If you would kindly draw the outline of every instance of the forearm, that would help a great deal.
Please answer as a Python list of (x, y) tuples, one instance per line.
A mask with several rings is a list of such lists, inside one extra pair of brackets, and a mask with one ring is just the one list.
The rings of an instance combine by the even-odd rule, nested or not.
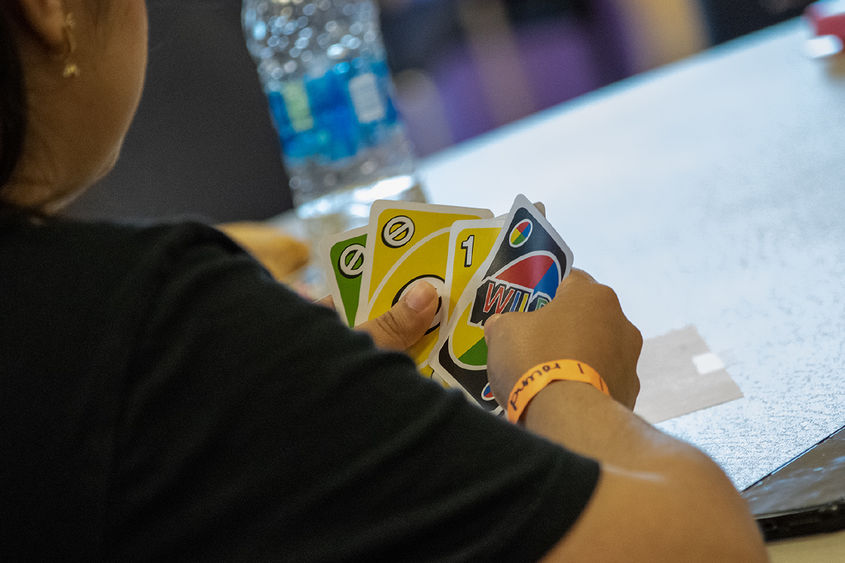
[(560, 285), (556, 298), (542, 309), (529, 313), (510, 313), (489, 319), (484, 328), (488, 346), (488, 373), (495, 396), (502, 403), (508, 396), (521, 375), (542, 361), (573, 357), (599, 371), (612, 395), (612, 399), (585, 382), (555, 381), (536, 394), (523, 413), (522, 422), (527, 429), (580, 454), (597, 460), (601, 466), (599, 481), (578, 521), (547, 556), (552, 560), (639, 561), (655, 562), (732, 561), (745, 562), (765, 560), (765, 552), (758, 530), (742, 498), (716, 463), (697, 449), (660, 432), (634, 415), (626, 405), (633, 405), (639, 389), (636, 368), (642, 345), (642, 335), (624, 316), (615, 293), (577, 269)]
[(533, 432), (583, 455), (630, 470), (641, 471), (661, 465), (668, 459), (692, 456), (697, 458), (703, 454), (690, 446), (666, 435), (641, 419), (615, 400), (609, 398), (590, 385), (579, 382), (559, 381), (548, 386), (531, 401), (522, 418), (525, 427)]
[(715, 462), (694, 447), (664, 434), (591, 386), (583, 383), (563, 381), (551, 384), (535, 397), (524, 414), (523, 420), (526, 428), (583, 455), (594, 458), (602, 464), (602, 478), (594, 498), (576, 530), (554, 555), (570, 555), (590, 550), (602, 554), (598, 559), (615, 560), (617, 545), (611, 540), (606, 546), (595, 538), (622, 514), (626, 524), (626, 529), (615, 529), (615, 541), (625, 537), (623, 558), (628, 561), (673, 561), (682, 555), (687, 561), (765, 561), (765, 553), (759, 533), (743, 500)]

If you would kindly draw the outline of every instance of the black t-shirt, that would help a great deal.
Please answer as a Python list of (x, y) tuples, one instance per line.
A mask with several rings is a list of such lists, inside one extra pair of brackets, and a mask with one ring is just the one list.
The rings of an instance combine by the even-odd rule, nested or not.
[(91, 559), (122, 560), (535, 560), (556, 543), (579, 515), (596, 485), (598, 465), (468, 405), (460, 394), (419, 377), (406, 355), (375, 350), (368, 336), (348, 330), (331, 310), (306, 302), (272, 279), (257, 263), (216, 230), (196, 224), (136, 226), (49, 221), (44, 224), (5, 228), (0, 234), (0, 560)]

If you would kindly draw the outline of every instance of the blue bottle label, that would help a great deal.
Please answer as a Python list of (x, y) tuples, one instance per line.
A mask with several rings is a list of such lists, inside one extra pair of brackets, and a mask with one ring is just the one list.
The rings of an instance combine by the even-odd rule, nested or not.
[(390, 96), (391, 85), (389, 71), (385, 62), (356, 59), (336, 64), (323, 75), (285, 83), (276, 91), (267, 92), (270, 106), (286, 158), (297, 160), (314, 159), (326, 163), (338, 161), (357, 155), (360, 151), (377, 146), (384, 141), (398, 120), (398, 115)]
[(386, 115), (385, 103), (383, 102), (381, 93), (379, 90), (377, 79), (373, 73), (367, 73), (353, 77), (349, 82), (349, 91), (358, 121), (362, 124), (370, 123), (384, 119)]
[(313, 128), (314, 122), (305, 86), (302, 81), (296, 81), (283, 84), (281, 92), (290, 122), (291, 128), (298, 133)]

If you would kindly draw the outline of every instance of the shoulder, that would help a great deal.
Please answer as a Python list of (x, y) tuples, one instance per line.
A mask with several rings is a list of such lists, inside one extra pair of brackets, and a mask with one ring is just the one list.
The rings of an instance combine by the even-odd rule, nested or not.
[(200, 222), (187, 220), (177, 222), (137, 223), (77, 223), (73, 222), (59, 223), (54, 227), (58, 234), (70, 234), (72, 237), (88, 243), (90, 249), (99, 251), (106, 256), (135, 260), (141, 255), (150, 260), (171, 260), (199, 248), (214, 249), (221, 254), (236, 255), (244, 254), (243, 250), (227, 236), (218, 230)]
[(196, 221), (129, 223), (55, 220), (21, 229), (12, 236), (17, 258), (22, 261), (49, 260), (58, 277), (75, 277), (80, 282), (99, 287), (104, 291), (126, 289), (149, 292), (205, 260), (243, 260), (255, 265), (251, 258), (231, 239), (216, 229)]
[[(0, 384), (10, 392), (0, 394), (4, 424), (0, 429), (2, 458), (17, 460), (3, 475), (10, 485), (2, 507), (3, 514), (15, 513), (22, 525), (2, 530), (0, 553), (21, 552), (48, 559), (72, 552), (79, 554), (94, 553), (101, 532), (96, 527), (105, 515), (104, 493), (113, 474), (114, 438), (123, 416), (132, 374), (138, 373), (139, 346), (150, 333), (149, 316), (163, 307), (162, 297), (171, 285), (212, 259), (222, 263), (242, 262), (254, 277), (270, 277), (230, 240), (209, 227), (196, 223), (161, 225), (127, 225), (51, 220), (4, 226), (0, 235), (0, 282), (3, 297), (0, 301), (0, 340), (4, 345), (0, 360)], [(43, 543), (44, 531), (56, 541)]]
[[(175, 324), (153, 326), (150, 322), (187, 310), (184, 304), (204, 299), (206, 307), (216, 299), (233, 298), (226, 293), (243, 285), (241, 278), (270, 286), (271, 278), (261, 266), (226, 236), (210, 227), (197, 222), (161, 224), (124, 224), (50, 220), (5, 230), (0, 237), (0, 282), (7, 295), (14, 295), (15, 299), (6, 300), (0, 308), (6, 319), (12, 319), (0, 333), (6, 334), (33, 358), (51, 342), (67, 342), (63, 354), (74, 358), (73, 370), (83, 373), (91, 371), (92, 362), (98, 359), (109, 373), (121, 373), (131, 365), (131, 355), (143, 337), (151, 335), (154, 327), (170, 335)], [(38, 335), (38, 348), (20, 335), (24, 329)], [(72, 352), (84, 349), (97, 351), (97, 357)], [(208, 283), (213, 277), (229, 283)]]
[(154, 223), (150, 222), (121, 223), (117, 222), (86, 222), (58, 219), (47, 219), (28, 222), (5, 227), (0, 238), (0, 253), (21, 259), (30, 254), (50, 255), (61, 262), (64, 255), (69, 263), (74, 263), (81, 256), (87, 257), (90, 266), (102, 260), (108, 260), (115, 265), (136, 263), (140, 255), (152, 260), (158, 259), (167, 260), (196, 246), (217, 247), (220, 252), (233, 254), (242, 253), (241, 249), (224, 234), (209, 226), (196, 221)]

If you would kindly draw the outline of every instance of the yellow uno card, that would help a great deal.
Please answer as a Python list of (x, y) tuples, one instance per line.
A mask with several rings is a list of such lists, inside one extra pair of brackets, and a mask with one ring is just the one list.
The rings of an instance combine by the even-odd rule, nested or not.
[(438, 341), (432, 350), (428, 363), (447, 387), (450, 378), (439, 372), (444, 371), (437, 360), (440, 350), (446, 343), (447, 332), (444, 327), (450, 326), (459, 299), (464, 293), (477, 271), (490, 253), (505, 223), (505, 217), (490, 219), (458, 221), (453, 224), (450, 234), (447, 268), (445, 281), (446, 293), (442, 306), (442, 328), (439, 332)]
[[(450, 228), (454, 221), (492, 217), (492, 211), (481, 209), (383, 200), (373, 203), (367, 235), (369, 261), (364, 271), (362, 280), (359, 314), (356, 324), (375, 318), (390, 309), (417, 280), (425, 280), (435, 287), (442, 299), (444, 295)], [(418, 366), (425, 366), (429, 355), (437, 340), (440, 318), (439, 312), (430, 329), (422, 339), (408, 351)]]
[(505, 222), (503, 218), (456, 221), (451, 228), (450, 234), (447, 267), (445, 280), (446, 294), (449, 299), (444, 299), (442, 320), (444, 325), (448, 323), (458, 299), (462, 294), (477, 270), (490, 253), (497, 238)]

